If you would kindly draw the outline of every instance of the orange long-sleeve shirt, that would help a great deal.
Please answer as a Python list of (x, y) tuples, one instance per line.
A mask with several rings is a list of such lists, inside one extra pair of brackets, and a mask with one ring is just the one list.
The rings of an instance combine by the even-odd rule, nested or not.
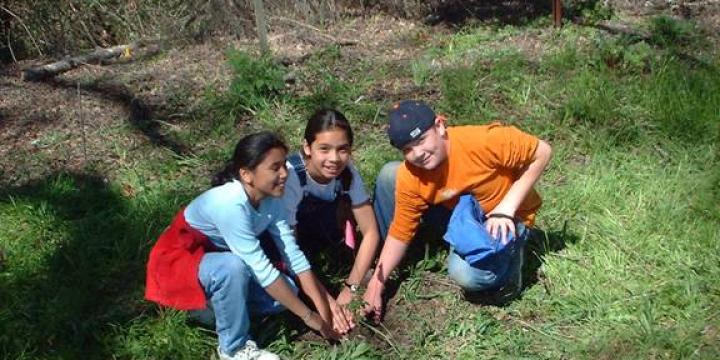
[[(458, 196), (465, 193), (472, 193), (486, 213), (492, 210), (499, 204), (514, 182), (532, 161), (539, 141), (536, 137), (523, 132), (512, 126), (504, 126), (498, 123), (488, 125), (448, 127), (447, 131), (449, 144), (448, 159), (437, 168), (429, 171), (415, 167), (405, 162), (398, 169), (396, 184), (396, 196), (394, 217), (389, 230), (390, 235), (401, 241), (409, 243), (415, 235), (421, 216), (430, 205), (441, 204), (449, 208), (454, 207), (458, 200)], [(528, 225), (534, 224), (535, 214), (541, 204), (541, 199), (535, 190), (531, 189), (514, 214)]]

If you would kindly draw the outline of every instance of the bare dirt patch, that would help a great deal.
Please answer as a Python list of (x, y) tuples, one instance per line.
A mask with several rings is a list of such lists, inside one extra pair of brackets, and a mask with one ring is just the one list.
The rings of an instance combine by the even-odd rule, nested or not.
[[(216, 37), (204, 43), (168, 49), (159, 55), (109, 66), (83, 66), (48, 81), (35, 83), (20, 81), (20, 69), (39, 63), (35, 61), (26, 61), (5, 69), (0, 76), (0, 169), (0, 185), (19, 185), (58, 171), (80, 171), (90, 165), (111, 176), (114, 169), (136, 157), (158, 156), (167, 151), (181, 154), (193, 152), (193, 144), (182, 144), (172, 138), (171, 131), (181, 129), (193, 120), (191, 114), (208, 88), (220, 92), (229, 84), (231, 73), (226, 61), (226, 51), (233, 47), (253, 51), (254, 39), (237, 39), (230, 37)], [(391, 61), (406, 62), (422, 51), (414, 37), (420, 24), (383, 16), (353, 18), (323, 29), (278, 18), (271, 18), (270, 42), (274, 53), (278, 58), (302, 59), (342, 40), (357, 40), (355, 45), (342, 46), (342, 57), (335, 70), (342, 72), (344, 63), (368, 59), (382, 62)], [(377, 96), (387, 97), (394, 93), (412, 93), (412, 84), (395, 84), (389, 78), (387, 88), (380, 90)], [(80, 83), (80, 97), (76, 88)]]

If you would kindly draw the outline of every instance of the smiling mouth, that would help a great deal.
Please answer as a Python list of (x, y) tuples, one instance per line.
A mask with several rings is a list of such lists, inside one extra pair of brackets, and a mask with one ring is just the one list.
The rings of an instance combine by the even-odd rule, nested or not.
[(328, 167), (324, 167), (325, 170), (330, 173), (337, 173), (341, 170), (339, 168), (335, 167), (332, 168)]

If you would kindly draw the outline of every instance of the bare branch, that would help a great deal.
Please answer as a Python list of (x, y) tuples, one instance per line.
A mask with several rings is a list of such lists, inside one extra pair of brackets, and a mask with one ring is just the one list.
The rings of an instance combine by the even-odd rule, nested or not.
[(23, 20), (17, 15), (2, 5), (0, 5), (0, 9), (4, 10), (5, 12), (9, 14), (20, 22), (21, 26), (24, 28), (34, 45), (38, 53), (41, 57), (44, 56), (44, 55), (36, 41), (32, 35), (29, 29), (25, 24)]
[[(121, 45), (108, 48), (99, 49), (89, 54), (77, 56), (40, 66), (23, 70), (22, 79), (26, 81), (38, 81), (46, 78), (55, 76), (59, 74), (73, 69), (82, 65), (101, 62), (101, 61), (119, 57), (124, 54), (131, 54), (136, 52), (144, 44), (141, 42), (137, 42), (127, 45)], [(151, 53), (157, 51), (157, 48), (150, 47), (149, 52)]]
[(280, 16), (272, 16), (271, 19), (277, 20), (294, 24), (312, 30), (316, 32), (321, 36), (331, 41), (340, 46), (357, 45), (358, 41), (353, 40), (339, 39), (327, 34), (320, 29), (311, 25), (303, 23), (299, 21), (292, 19)]
[(15, 55), (10, 39), (10, 34), (9, 30), (6, 34), (7, 48), (8, 46), (9, 51), (14, 62), (16, 65), (18, 62), (18, 61)]

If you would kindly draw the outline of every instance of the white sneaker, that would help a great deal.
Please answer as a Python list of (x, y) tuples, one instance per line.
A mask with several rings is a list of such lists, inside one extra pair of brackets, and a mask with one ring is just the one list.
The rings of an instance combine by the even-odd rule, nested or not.
[(235, 354), (231, 356), (222, 352), (218, 346), (218, 354), (220, 360), (280, 360), (280, 357), (275, 354), (268, 351), (262, 350), (258, 348), (256, 343), (252, 340), (248, 340), (243, 348), (237, 350)]

